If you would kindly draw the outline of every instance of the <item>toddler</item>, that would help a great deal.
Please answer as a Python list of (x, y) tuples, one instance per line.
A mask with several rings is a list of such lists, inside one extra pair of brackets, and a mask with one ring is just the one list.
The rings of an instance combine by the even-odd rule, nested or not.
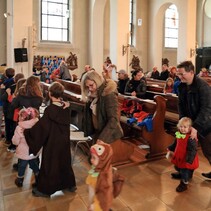
[(27, 108), (24, 108), (19, 111), (19, 115), (18, 119), (19, 121), (17, 127), (16, 127), (14, 135), (12, 139), (13, 144), (17, 146), (16, 151), (16, 155), (18, 158), (18, 175), (16, 179), (15, 178), (15, 183), (18, 187), (22, 187), (23, 185), (24, 176), (27, 165), (29, 164), (31, 169), (33, 170), (35, 177), (36, 181), (39, 173), (39, 164), (37, 158), (38, 154), (35, 156), (32, 154), (29, 155), (29, 148), (26, 142), (23, 131), (26, 129), (31, 128), (37, 122), (38, 122), (39, 113), (37, 109), (30, 107)]
[(86, 180), (86, 184), (88, 184), (89, 196), (89, 202), (88, 211), (110, 211), (111, 206), (113, 198), (117, 197), (121, 191), (123, 183), (124, 183), (124, 178), (118, 174), (117, 173), (113, 173), (112, 165), (111, 164), (113, 152), (111, 146), (107, 144), (102, 141), (98, 140), (97, 144), (93, 145), (90, 150), (91, 154), (91, 160), (92, 168), (89, 170), (87, 179)]
[(195, 139), (191, 139), (190, 135), (191, 131), (191, 127), (192, 123), (191, 119), (187, 117), (182, 117), (179, 121), (177, 125), (179, 131), (176, 132), (176, 139), (174, 143), (170, 146), (168, 148), (169, 152), (166, 154), (172, 154), (171, 162), (175, 165), (175, 169), (179, 172), (177, 173), (171, 173), (172, 177), (176, 179), (180, 179), (180, 184), (177, 186), (176, 191), (178, 192), (182, 192), (186, 190), (187, 190), (188, 185), (188, 181), (192, 178), (193, 172), (199, 165), (197, 150), (197, 142)]

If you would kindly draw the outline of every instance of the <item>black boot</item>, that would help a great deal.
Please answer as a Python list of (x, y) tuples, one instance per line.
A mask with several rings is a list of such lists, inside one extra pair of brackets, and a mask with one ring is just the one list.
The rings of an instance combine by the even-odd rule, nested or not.
[(211, 179), (211, 172), (207, 173), (202, 173), (202, 177), (203, 176), (206, 178)]
[(177, 185), (176, 191), (178, 192), (182, 192), (186, 190), (187, 190), (188, 185), (186, 184), (185, 184), (182, 180), (178, 186)]
[(17, 187), (22, 187), (23, 186), (23, 182), (24, 178), (20, 178), (18, 176), (15, 180), (15, 183)]

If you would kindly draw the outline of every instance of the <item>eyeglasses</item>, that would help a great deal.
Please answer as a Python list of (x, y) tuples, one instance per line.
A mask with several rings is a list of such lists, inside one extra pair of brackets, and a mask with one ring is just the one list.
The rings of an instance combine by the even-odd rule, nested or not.
[(86, 85), (86, 88), (90, 89), (88, 88), (93, 88), (93, 87), (95, 83), (94, 81), (92, 84), (90, 84)]
[(178, 76), (182, 76), (181, 77), (187, 74), (187, 72), (182, 73), (176, 72), (177, 77)]

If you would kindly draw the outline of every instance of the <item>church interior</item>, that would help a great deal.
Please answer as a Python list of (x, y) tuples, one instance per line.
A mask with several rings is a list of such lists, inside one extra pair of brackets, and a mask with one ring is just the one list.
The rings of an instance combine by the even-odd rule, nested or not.
[[(211, 0), (106, 0), (1, 0), (0, 5), (0, 74), (3, 74), (6, 68), (10, 67), (14, 68), (16, 73), (23, 73), (26, 78), (32, 75), (40, 77), (45, 72), (45, 78), (42, 82), (44, 96), (50, 84), (55, 78), (62, 61), (66, 61), (71, 77), (71, 82), (57, 79), (65, 88), (64, 99), (71, 102), (71, 114), (72, 121), (79, 129), (83, 129), (82, 120), (82, 113), (84, 106), (80, 99), (81, 94), (80, 79), (87, 65), (101, 75), (104, 71), (103, 66), (108, 59), (115, 68), (117, 73), (123, 70), (130, 77), (137, 64), (143, 71), (146, 77), (156, 66), (160, 73), (165, 60), (172, 67), (176, 67), (181, 62), (187, 60), (194, 64), (196, 74), (200, 74), (203, 67), (208, 72), (204, 79), (211, 85)], [(125, 179), (122, 191), (118, 197), (113, 200), (111, 211), (138, 211), (142, 210), (157, 211), (178, 211), (182, 210), (193, 211), (211, 211), (211, 181), (202, 177), (201, 173), (210, 171), (210, 165), (204, 156), (200, 147), (198, 147), (199, 161), (199, 167), (195, 170), (187, 191), (180, 193), (174, 191), (178, 184), (178, 180), (171, 177), (171, 173), (175, 172), (174, 166), (166, 157), (166, 150), (168, 145), (173, 142), (176, 125), (179, 118), (177, 105), (179, 98), (175, 95), (167, 95), (163, 94), (164, 83), (159, 80), (147, 80), (147, 99), (140, 100), (142, 107), (148, 112), (153, 114), (153, 130), (152, 134), (145, 129), (137, 129), (122, 122), (125, 141), (129, 148), (124, 157), (114, 164), (118, 171)], [(0, 141), (0, 211), (55, 211), (59, 210), (68, 211), (83, 211), (88, 210), (88, 191), (85, 181), (90, 165), (88, 161), (87, 149), (84, 145), (78, 148), (72, 165), (76, 177), (77, 191), (73, 193), (58, 191), (49, 198), (36, 197), (32, 195), (32, 184), (35, 179), (30, 168), (26, 170), (23, 187), (16, 187), (14, 181), (17, 174), (12, 165), (18, 161), (14, 153), (8, 152), (2, 137)], [(125, 100), (120, 95), (118, 99), (120, 104)], [(4, 131), (4, 122), (1, 127)]]

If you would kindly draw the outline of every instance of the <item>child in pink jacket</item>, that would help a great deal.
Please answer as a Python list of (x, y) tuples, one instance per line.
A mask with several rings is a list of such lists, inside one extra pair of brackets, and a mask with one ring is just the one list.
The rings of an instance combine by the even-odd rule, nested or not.
[(38, 122), (39, 113), (37, 109), (30, 107), (26, 108), (24, 108), (19, 111), (19, 121), (17, 127), (16, 127), (14, 135), (12, 139), (13, 144), (17, 146), (16, 151), (16, 155), (18, 159), (18, 175), (16, 179), (15, 178), (15, 183), (18, 187), (22, 187), (23, 185), (24, 176), (26, 168), (28, 164), (33, 171), (35, 176), (35, 180), (37, 179), (39, 172), (39, 164), (37, 158), (38, 155), (29, 154), (29, 148), (25, 139), (24, 132), (23, 134), (24, 129), (28, 129), (32, 127), (37, 122)]

